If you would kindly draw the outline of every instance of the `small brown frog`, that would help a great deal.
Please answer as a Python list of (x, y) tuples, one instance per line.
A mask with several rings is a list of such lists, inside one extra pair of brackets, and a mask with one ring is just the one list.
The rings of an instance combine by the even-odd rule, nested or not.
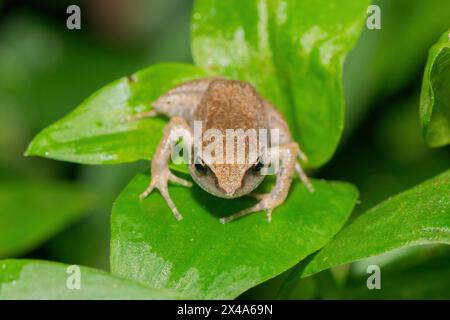
[[(297, 159), (307, 161), (306, 157), (301, 151), (298, 144), (292, 138), (287, 123), (273, 105), (261, 97), (251, 85), (245, 82), (228, 80), (220, 78), (206, 78), (185, 83), (172, 89), (160, 97), (153, 105), (154, 109), (150, 111), (134, 115), (129, 119), (139, 119), (163, 114), (171, 119), (165, 128), (163, 137), (158, 147), (151, 163), (151, 181), (148, 187), (141, 195), (141, 199), (146, 198), (155, 188), (159, 190), (177, 219), (181, 220), (182, 216), (177, 209), (168, 192), (168, 180), (189, 187), (193, 184), (174, 175), (169, 169), (172, 149), (180, 136), (193, 137), (193, 130), (194, 122), (201, 121), (203, 130), (214, 129), (224, 133), (228, 129), (278, 129), (279, 135), (278, 155), (280, 163), (276, 178), (276, 184), (270, 193), (256, 195), (251, 192), (263, 181), (265, 175), (261, 174), (261, 169), (268, 164), (262, 162), (262, 155), (257, 154), (252, 160), (245, 163), (216, 163), (202, 159), (201, 155), (189, 165), (190, 174), (196, 183), (206, 191), (216, 196), (226, 198), (234, 198), (249, 194), (260, 200), (256, 205), (227, 217), (220, 219), (222, 224), (251, 213), (266, 210), (268, 219), (270, 223), (273, 209), (283, 203), (287, 196), (295, 170), (308, 189), (312, 192), (313, 188)], [(236, 147), (247, 149), (246, 145)]]

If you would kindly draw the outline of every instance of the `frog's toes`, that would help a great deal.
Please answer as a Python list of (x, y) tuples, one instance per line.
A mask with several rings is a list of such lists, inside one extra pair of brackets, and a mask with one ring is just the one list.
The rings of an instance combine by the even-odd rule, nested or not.
[(297, 161), (295, 164), (295, 169), (300, 178), (302, 182), (308, 190), (310, 192), (314, 192), (314, 188), (306, 174), (301, 166)]
[(192, 187), (192, 182), (189, 181), (181, 178), (177, 176), (170, 172), (169, 175), (169, 180), (171, 181), (179, 184), (186, 187)]
[(143, 200), (149, 196), (155, 187), (156, 184), (155, 184), (153, 180), (148, 186), (145, 191), (140, 194), (139, 197), (140, 200)]
[(261, 201), (255, 205), (251, 207), (238, 212), (234, 214), (220, 219), (220, 223), (224, 224), (250, 214), (265, 210), (267, 214), (268, 223), (272, 221), (272, 213), (273, 209), (278, 205), (274, 202), (271, 194), (260, 194), (262, 195), (257, 195)]
[[(183, 218), (176, 207), (168, 191), (167, 182), (168, 180), (173, 180), (172, 177), (176, 177), (170, 173), (169, 176), (168, 174), (169, 179), (167, 179), (167, 175), (157, 176), (160, 178), (152, 178), (151, 182), (145, 191), (138, 197), (142, 200), (146, 198), (155, 188), (159, 190), (160, 194), (162, 195), (166, 202), (168, 206), (174, 215), (177, 220), (181, 220)], [(189, 182), (177, 177), (181, 180), (187, 185), (191, 183)], [(173, 181), (180, 183), (177, 179)]]
[(137, 113), (133, 115), (130, 115), (121, 120), (121, 123), (126, 123), (138, 120), (149, 117), (154, 117), (158, 115), (158, 114), (157, 110), (153, 109), (152, 110), (143, 112)]

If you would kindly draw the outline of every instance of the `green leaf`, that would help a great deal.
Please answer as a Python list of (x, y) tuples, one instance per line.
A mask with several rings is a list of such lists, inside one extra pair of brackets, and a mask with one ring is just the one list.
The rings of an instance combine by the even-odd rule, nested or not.
[(402, 247), (434, 243), (450, 244), (450, 200), (449, 196), (450, 184), (450, 169), (442, 174), (381, 203), (359, 217), (355, 221), (345, 228), (329, 243), (313, 257), (301, 272), (301, 276), (307, 276), (335, 266), (366, 258)]
[(67, 282), (71, 283), (70, 276), (76, 276), (76, 270), (68, 269), (69, 265), (51, 262), (35, 260), (2, 260), (0, 263), (0, 300), (47, 300), (62, 299), (66, 300), (81, 299), (177, 299), (182, 298), (179, 294), (166, 290), (145, 287), (130, 281), (113, 276), (103, 271), (86, 267), (80, 267), (80, 289), (74, 289), (71, 286), (67, 287)]
[(420, 113), (424, 135), (429, 145), (433, 147), (439, 147), (450, 143), (450, 30), (444, 33), (439, 40), (430, 50), (423, 80), (420, 103)]
[(344, 109), (342, 86), (342, 67), (345, 56), (353, 46), (359, 35), (369, 1), (365, 0), (329, 0), (325, 1), (299, 0), (244, 0), (201, 0), (196, 2), (193, 13), (192, 28), (192, 42), (194, 61), (213, 74), (219, 74), (251, 82), (262, 95), (277, 106), (287, 118), (294, 136), (309, 157), (308, 166), (317, 167), (328, 161), (334, 152), (339, 141), (343, 127)]
[[(450, 247), (445, 245), (434, 245), (406, 247), (356, 262), (352, 264), (334, 268), (310, 277), (302, 278), (297, 278), (276, 298), (297, 300), (300, 299), (396, 299), (448, 299), (450, 295), (449, 287), (450, 283)], [(381, 270), (381, 290), (368, 290), (367, 285), (367, 279), (372, 273), (367, 274), (367, 268), (372, 265), (378, 265)], [(346, 271), (342, 283), (337, 277), (344, 267)]]
[(34, 248), (86, 214), (88, 210), (98, 203), (97, 197), (89, 194), (73, 184), (58, 182), (35, 182), (13, 181), (1, 181), (0, 186), (0, 257), (10, 257), (22, 254)]
[(129, 115), (151, 109), (151, 103), (156, 100), (159, 96), (178, 84), (198, 78), (205, 77), (203, 71), (195, 66), (182, 64), (161, 64), (144, 69), (129, 77), (124, 77), (106, 86), (95, 93), (68, 115), (45, 129), (34, 138), (26, 151), (26, 155), (36, 155), (48, 158), (87, 164), (110, 164), (128, 162), (144, 159), (150, 159), (162, 135), (162, 130), (166, 121), (160, 117), (128, 122), (124, 121)]
[[(373, 0), (371, 4), (380, 6), (381, 14), (381, 29), (372, 30), (365, 27), (355, 47), (348, 56), (344, 66), (344, 87), (346, 102), (346, 113), (345, 134), (349, 134), (359, 127), (362, 120), (367, 118), (369, 110), (379, 105), (379, 100), (387, 101), (407, 87), (415, 84), (417, 75), (423, 68), (423, 63), (427, 53), (435, 40), (449, 25), (450, 0), (433, 0), (429, 1), (417, 0)], [(408, 8), (407, 13), (404, 8)]]
[(295, 183), (285, 204), (275, 210), (272, 222), (268, 223), (264, 213), (253, 214), (225, 225), (220, 224), (219, 217), (230, 214), (251, 205), (251, 199), (244, 197), (241, 201), (221, 199), (212, 196), (195, 186), (191, 189), (180, 187), (172, 187), (170, 191), (174, 201), (185, 219), (177, 221), (158, 192), (154, 192), (145, 201), (140, 201), (138, 197), (148, 184), (150, 177), (142, 174), (135, 177), (116, 200), (112, 211), (111, 269), (114, 274), (157, 288), (170, 288), (197, 298), (224, 299), (234, 298), (246, 290), (289, 269), (305, 257), (325, 245), (342, 226), (352, 210), (358, 195), (357, 190), (350, 184), (338, 182), (314, 181), (315, 193), (309, 193), (303, 185)]
[(335, 288), (324, 291), (323, 299), (450, 299), (450, 257), (448, 249), (446, 254), (435, 257), (429, 257), (424, 262), (422, 257), (417, 257), (402, 268), (394, 268), (390, 267), (382, 268), (381, 290), (368, 290), (366, 283), (368, 275), (352, 278), (346, 286), (342, 288)]

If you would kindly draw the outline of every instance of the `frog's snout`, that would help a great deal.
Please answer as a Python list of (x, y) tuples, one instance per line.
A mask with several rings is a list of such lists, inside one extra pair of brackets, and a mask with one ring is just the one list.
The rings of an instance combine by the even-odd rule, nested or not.
[(221, 187), (224, 191), (227, 197), (233, 197), (235, 195), (236, 191), (237, 188), (233, 187), (235, 186), (230, 186), (224, 185), (226, 186), (221, 186)]

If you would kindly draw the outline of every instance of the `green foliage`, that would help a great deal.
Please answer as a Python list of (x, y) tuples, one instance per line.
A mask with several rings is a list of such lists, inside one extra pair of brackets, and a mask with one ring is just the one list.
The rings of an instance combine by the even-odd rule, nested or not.
[(329, 268), (335, 266), (351, 262), (392, 250), (400, 247), (433, 243), (439, 243), (450, 244), (450, 200), (448, 196), (450, 188), (450, 169), (440, 175), (381, 203), (359, 217), (352, 223), (341, 231), (338, 235), (313, 257), (301, 272), (301, 276), (307, 276)]
[(362, 121), (370, 108), (378, 108), (377, 99), (392, 98), (398, 92), (416, 80), (417, 74), (423, 70), (423, 63), (429, 49), (439, 35), (447, 28), (449, 23), (450, 1), (446, 0), (373, 0), (372, 4), (380, 6), (381, 12), (381, 29), (372, 30), (364, 28), (356, 46), (348, 56), (344, 68), (344, 85), (346, 105), (346, 126), (344, 130), (349, 134)]
[(404, 265), (398, 265), (401, 263), (395, 263), (382, 269), (382, 290), (367, 290), (366, 283), (367, 274), (366, 273), (361, 277), (352, 277), (346, 286), (345, 290), (341, 289), (336, 290), (329, 295), (325, 293), (325, 298), (334, 298), (339, 297), (345, 299), (450, 299), (450, 259), (450, 252), (447, 247), (443, 254), (437, 254), (427, 251), (422, 254), (426, 257), (420, 257), (416, 253), (405, 259), (405, 263), (401, 261)]
[(311, 193), (302, 185), (296, 184), (285, 204), (274, 211), (273, 221), (268, 223), (264, 214), (255, 214), (225, 225), (219, 223), (218, 218), (251, 205), (250, 198), (239, 201), (220, 200), (195, 187), (192, 191), (182, 187), (175, 187), (170, 190), (174, 201), (185, 218), (181, 221), (177, 221), (161, 196), (157, 193), (152, 194), (145, 201), (139, 201), (139, 195), (148, 184), (150, 177), (146, 175), (138, 175), (125, 189), (115, 203), (112, 216), (111, 265), (112, 273), (155, 287), (171, 288), (198, 298), (226, 299), (233, 298), (248, 289), (283, 272), (308, 255), (325, 245), (342, 226), (351, 212), (358, 195), (354, 187), (346, 183), (334, 182), (314, 181), (315, 192)]
[[(213, 74), (249, 81), (288, 116), (293, 132), (308, 154), (311, 166), (318, 167), (330, 158), (339, 140), (343, 122), (343, 107), (341, 81), (343, 59), (356, 40), (364, 17), (366, 1), (340, 3), (338, 11), (332, 3), (319, 7), (306, 2), (283, 1), (277, 6), (271, 1), (241, 3), (246, 12), (245, 16), (237, 13), (234, 2), (200, 2), (194, 8), (192, 40), (195, 62), (207, 71), (194, 66), (174, 64), (157, 65), (111, 83), (94, 94), (68, 115), (39, 133), (29, 146), (26, 154), (86, 164), (108, 164), (150, 159), (161, 137), (164, 121), (160, 118), (146, 119), (142, 121), (124, 122), (127, 116), (150, 109), (152, 102), (169, 89), (183, 82)], [(247, 199), (231, 201), (219, 200), (196, 188), (192, 191), (177, 188), (173, 196), (181, 211), (195, 216), (177, 224), (158, 192), (142, 203), (134, 193), (144, 189), (148, 177), (138, 176), (124, 192), (114, 207), (113, 219), (111, 263), (113, 272), (158, 287), (174, 287), (198, 297), (235, 297), (247, 289), (286, 270), (308, 255), (326, 244), (345, 222), (356, 200), (357, 192), (351, 185), (316, 181), (317, 191), (310, 195), (303, 186), (296, 185), (287, 203), (277, 210), (273, 223), (269, 224), (259, 215), (251, 216), (223, 227), (211, 212), (219, 203), (231, 213), (251, 204)], [(220, 38), (224, 27), (245, 33), (249, 43), (235, 49), (230, 38)], [(210, 63), (227, 57), (219, 52), (225, 48), (230, 59), (238, 57), (223, 69), (214, 68)], [(228, 259), (219, 267), (211, 268), (212, 260), (223, 259), (223, 253), (235, 248), (236, 258)], [(226, 242), (231, 231), (236, 233), (235, 239), (241, 239), (244, 250), (236, 243), (232, 249)], [(180, 256), (174, 242), (184, 244), (186, 255)], [(173, 266), (173, 274), (167, 274), (167, 266), (159, 265), (166, 261)], [(265, 258), (265, 248), (270, 248), (270, 265)], [(252, 56), (239, 62), (243, 57), (231, 53), (236, 50), (241, 54)], [(250, 263), (244, 260), (250, 251), (255, 252)], [(204, 243), (213, 243), (218, 249), (208, 250)], [(216, 11), (212, 20), (208, 20), (206, 13)], [(213, 31), (209, 40), (205, 42), (205, 32)], [(144, 240), (137, 242), (136, 235), (145, 235)], [(145, 252), (146, 248), (156, 248), (156, 252)], [(146, 219), (150, 214), (157, 213), (154, 219)], [(256, 58), (256, 48), (262, 56)], [(233, 20), (226, 18), (233, 12)], [(290, 12), (297, 12), (298, 16), (291, 16)], [(259, 250), (252, 249), (257, 242)], [(241, 50), (254, 50), (248, 54)], [(127, 202), (121, 199), (132, 196)]]
[(429, 145), (433, 147), (438, 147), (450, 143), (450, 29), (442, 35), (439, 40), (430, 50), (423, 80), (420, 104), (420, 113), (424, 135)]
[[(318, 7), (308, 2), (282, 1), (276, 6), (274, 1), (246, 2), (199, 1), (193, 12), (193, 34), (192, 38), (193, 52), (196, 63), (210, 73), (249, 81), (287, 116), (294, 134), (309, 157), (308, 165), (316, 167), (328, 161), (337, 146), (343, 126), (342, 67), (344, 57), (354, 44), (359, 33), (367, 1), (348, 1), (339, 3), (339, 11), (332, 2)], [(150, 158), (158, 140), (163, 123), (160, 119), (122, 124), (125, 117), (132, 113), (149, 109), (153, 101), (168, 89), (182, 82), (205, 76), (204, 72), (192, 66), (168, 65), (157, 65), (136, 74), (135, 82), (127, 78), (122, 78), (100, 90), (69, 115), (46, 129), (33, 140), (26, 154), (43, 156), (55, 159), (90, 164), (118, 163)], [(236, 11), (236, 5), (243, 7)]]
[[(177, 222), (157, 190), (142, 202), (137, 198), (150, 181), (149, 175), (137, 175), (122, 192), (114, 204), (111, 221), (111, 273), (82, 267), (82, 290), (67, 290), (67, 265), (31, 260), (0, 260), (0, 299), (120, 299), (235, 298), (250, 288), (275, 277), (274, 282), (264, 283), (274, 296), (279, 285), (287, 287), (292, 279), (303, 285), (279, 294), (300, 298), (446, 297), (447, 281), (439, 282), (438, 277), (447, 277), (448, 257), (427, 262), (407, 272), (395, 270), (386, 274), (387, 288), (393, 294), (376, 296), (361, 289), (361, 279), (349, 274), (350, 266), (334, 267), (412, 245), (449, 242), (450, 217), (448, 195), (450, 175), (449, 171), (439, 176), (380, 204), (353, 221), (339, 233), (352, 211), (358, 195), (357, 189), (348, 183), (313, 180), (316, 191), (311, 194), (295, 180), (286, 202), (275, 210), (272, 222), (268, 223), (263, 213), (254, 214), (225, 225), (219, 223), (219, 218), (250, 206), (255, 201), (248, 197), (232, 200), (218, 199), (195, 186), (191, 189), (170, 186), (171, 195), (185, 219)], [(167, 119), (160, 117), (130, 122), (125, 121), (128, 116), (151, 109), (153, 103), (162, 93), (183, 82), (212, 75), (249, 81), (286, 116), (293, 134), (308, 156), (310, 168), (320, 167), (331, 158), (340, 139), (344, 121), (344, 109), (341, 78), (344, 59), (359, 35), (369, 0), (320, 1), (302, 0), (197, 0), (193, 9), (191, 43), (195, 64), (159, 64), (114, 81), (93, 94), (66, 116), (40, 132), (29, 145), (26, 154), (84, 164), (114, 164), (151, 159)], [(64, 44), (49, 27), (37, 28), (26, 19), (1, 34), (0, 61), (0, 105), (7, 105), (2, 111), (0, 145), (12, 150), (20, 148), (17, 137), (25, 134), (21, 126), (39, 127), (62, 113), (86, 91), (139, 65), (146, 52), (111, 55), (109, 51), (85, 43), (79, 52), (65, 37)], [(109, 170), (92, 167), (81, 175), (90, 188), (80, 189), (78, 184), (7, 182), (0, 184), (0, 257), (16, 256), (36, 247), (93, 208), (99, 199), (93, 192), (100, 188), (105, 194), (115, 193), (120, 179)], [(412, 1), (413, 12), (405, 17), (420, 27), (411, 29), (411, 22), (397, 26), (407, 1), (400, 0), (394, 4), (379, 0), (383, 11), (382, 30), (371, 33), (349, 74), (350, 110), (356, 111), (362, 100), (372, 101), (375, 91), (396, 91), (418, 64), (421, 51), (433, 33), (447, 18), (443, 12), (435, 16), (432, 9), (442, 7), (441, 0), (428, 2)], [(449, 50), (444, 35), (430, 52), (422, 90), (421, 115), (427, 141), (433, 146), (448, 144), (449, 76)], [(425, 152), (416, 146), (408, 117), (396, 116), (379, 135), (384, 145), (395, 150), (382, 157), (394, 157), (398, 167), (411, 155), (420, 163)], [(379, 160), (371, 156), (362, 172), (374, 174), (380, 189), (389, 178), (366, 168)], [(428, 286), (414, 287), (410, 281), (426, 271), (437, 273), (423, 276)], [(0, 166), (15, 164), (10, 151), (0, 156)], [(360, 176), (357, 155), (352, 154), (351, 176)], [(334, 291), (322, 285), (331, 279), (346, 285)], [(83, 70), (95, 69), (101, 76), (86, 80), (86, 71), (77, 72), (81, 65)], [(70, 74), (75, 93), (67, 94), (66, 70)], [(376, 194), (385, 196), (400, 187), (394, 183)], [(69, 250), (82, 247), (70, 238)], [(76, 254), (68, 254), (60, 260), (77, 260)], [(16, 105), (28, 105), (28, 110), (17, 112)], [(12, 31), (20, 30), (23, 37), (16, 37)], [(321, 271), (332, 269), (312, 277), (305, 277)]]
[[(449, 246), (427, 245), (423, 246), (407, 247), (357, 262), (352, 265), (347, 265), (332, 269), (332, 272), (326, 271), (311, 277), (302, 278), (295, 281), (278, 293), (278, 298), (287, 299), (418, 299), (448, 299), (450, 295), (449, 287), (450, 283), (449, 271), (450, 261), (450, 251)], [(366, 269), (372, 265), (380, 265), (381, 277), (381, 290), (368, 290), (367, 283), (369, 275)]]
[(382, 290), (368, 290), (366, 284), (367, 275), (363, 278), (354, 279), (345, 287), (335, 291), (325, 292), (324, 298), (327, 299), (415, 299), (450, 299), (450, 261), (449, 257), (437, 258), (409, 268), (385, 272), (382, 273)]
[(25, 253), (34, 248), (86, 214), (86, 210), (98, 203), (98, 199), (82, 190), (76, 185), (67, 183), (55, 182), (43, 182), (37, 183), (13, 181), (1, 181), (0, 186), (0, 258), (14, 256)]
[(245, 80), (253, 84), (263, 96), (276, 105), (289, 121), (291, 130), (309, 158), (308, 166), (317, 167), (328, 161), (334, 152), (341, 135), (344, 119), (344, 108), (341, 78), (343, 61), (347, 53), (351, 50), (359, 35), (369, 1), (364, 0), (328, 1), (318, 4), (313, 1), (281, 0), (244, 1), (238, 0), (197, 1), (194, 8), (192, 26), (192, 40), (193, 54), (195, 62), (213, 74), (225, 75), (235, 79)]
[(23, 259), (21, 260), (0, 260), (0, 300), (35, 299), (40, 300), (57, 299), (69, 300), (82, 299), (175, 299), (186, 298), (168, 290), (156, 289), (142, 286), (133, 282), (113, 276), (103, 271), (85, 267), (80, 267), (80, 289), (70, 289), (66, 285), (70, 275), (75, 273), (68, 271), (68, 265), (57, 263), (44, 261)]
[[(46, 19), (32, 11), (22, 10), (14, 11), (2, 18), (0, 32), (0, 100), (0, 105), (5, 106), (10, 105), (23, 112), (28, 125), (36, 131), (66, 114), (76, 105), (92, 92), (107, 82), (138, 68), (149, 64), (149, 54), (142, 48), (138, 50), (116, 50), (99, 41), (83, 38), (80, 33), (70, 32), (65, 28), (61, 28), (60, 22)], [(49, 98), (49, 88), (51, 88), (51, 98)], [(54, 2), (54, 6), (63, 4)], [(60, 12), (65, 12), (66, 7)]]

